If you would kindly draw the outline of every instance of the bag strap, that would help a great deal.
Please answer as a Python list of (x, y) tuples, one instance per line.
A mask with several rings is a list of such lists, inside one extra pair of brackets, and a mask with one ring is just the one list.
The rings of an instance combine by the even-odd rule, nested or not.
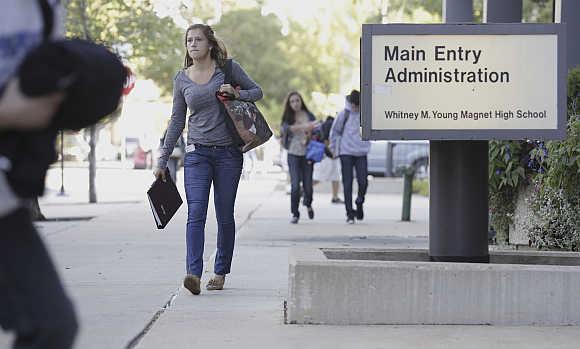
[(53, 10), (51, 6), (47, 0), (38, 0), (39, 5), (41, 9), (43, 20), (43, 40), (48, 40), (53, 30), (54, 23)]
[(339, 134), (341, 137), (344, 131), (344, 128), (349, 117), (350, 113), (351, 112), (347, 109), (345, 109), (344, 119), (343, 120), (341, 129), (336, 131), (340, 131)]
[(224, 80), (224, 84), (231, 84), (233, 87), (232, 68), (232, 59), (227, 59), (223, 68), (225, 76)]
[[(240, 146), (244, 145), (243, 141), (239, 135), (231, 118), (229, 117), (224, 105), (220, 101), (220, 109), (226, 120), (226, 125), (234, 144)], [(230, 84), (233, 86), (232, 81), (233, 83), (232, 74), (232, 59), (227, 59), (222, 69), (224, 73), (224, 84)]]

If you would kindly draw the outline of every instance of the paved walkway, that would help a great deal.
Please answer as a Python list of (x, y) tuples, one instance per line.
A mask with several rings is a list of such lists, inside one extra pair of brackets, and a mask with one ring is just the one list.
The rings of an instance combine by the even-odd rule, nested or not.
[[(239, 191), (236, 214), (239, 230), (232, 271), (223, 291), (202, 291), (201, 296), (193, 296), (181, 286), (184, 267), (184, 245), (185, 207), (164, 231), (154, 229), (147, 203), (137, 195), (131, 197), (134, 201), (115, 200), (95, 205), (80, 204), (72, 197), (60, 201), (50, 196), (41, 203), (44, 213), (50, 218), (61, 216), (96, 216), (92, 220), (40, 223), (39, 227), (56, 260), (57, 266), (77, 307), (82, 326), (76, 348), (103, 348), (333, 348), (577, 348), (580, 337), (580, 327), (411, 326), (305, 326), (284, 324), (284, 302), (287, 293), (288, 273), (288, 251), (293, 246), (427, 248), (428, 199), (413, 196), (412, 223), (400, 222), (401, 196), (392, 193), (393, 181), (377, 180), (372, 182), (366, 205), (365, 220), (354, 225), (345, 225), (343, 207), (331, 204), (327, 185), (316, 188), (314, 205), (316, 213), (315, 220), (302, 219), (298, 225), (289, 225), (289, 199), (278, 176), (256, 176), (242, 182)], [(212, 270), (211, 262), (215, 244), (215, 216), (211, 207), (208, 216), (206, 246), (206, 271)], [(10, 337), (0, 333), (0, 348), (7, 348)], [(127, 181), (123, 191), (140, 180)], [(143, 176), (143, 183), (150, 182), (150, 177)], [(202, 281), (206, 282), (211, 274), (205, 274)]]

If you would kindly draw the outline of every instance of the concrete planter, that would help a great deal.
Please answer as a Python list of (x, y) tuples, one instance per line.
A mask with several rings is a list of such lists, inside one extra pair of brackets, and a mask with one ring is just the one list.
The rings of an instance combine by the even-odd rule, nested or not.
[(306, 249), (294, 249), (290, 255), (288, 317), (289, 323), (350, 325), (367, 324), (482, 324), (505, 325), (580, 325), (580, 254), (561, 252), (518, 252), (506, 251), (490, 253), (491, 264), (447, 263), (430, 262), (426, 250)]

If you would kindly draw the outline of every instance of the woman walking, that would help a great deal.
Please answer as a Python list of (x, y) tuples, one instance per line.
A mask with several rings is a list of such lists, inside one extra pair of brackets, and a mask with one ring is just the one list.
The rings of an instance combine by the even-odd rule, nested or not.
[(290, 223), (297, 224), (300, 217), (300, 213), (298, 208), (301, 195), (301, 184), (302, 186), (304, 195), (303, 204), (307, 207), (308, 217), (314, 219), (314, 212), (312, 207), (313, 193), (313, 162), (306, 159), (306, 149), (313, 130), (319, 123), (314, 116), (309, 110), (303, 100), (302, 96), (298, 92), (294, 91), (289, 93), (286, 99), (282, 120), (281, 130), (283, 146), (287, 149), (288, 157), (288, 164), (291, 182), (291, 211), (292, 217)]
[(184, 182), (188, 208), (188, 215), (186, 231), (186, 274), (183, 285), (194, 295), (200, 294), (200, 281), (203, 269), (204, 231), (207, 214), (210, 187), (213, 183), (215, 211), (218, 223), (217, 242), (217, 251), (215, 259), (214, 274), (205, 287), (209, 290), (223, 290), (225, 277), (230, 271), (234, 247), (235, 234), (234, 205), (243, 162), (243, 155), (226, 123), (228, 117), (216, 96), (217, 91), (234, 95), (238, 99), (249, 101), (256, 101), (262, 98), (262, 90), (246, 73), (236, 61), (232, 61), (231, 78), (239, 88), (224, 83), (227, 52), (223, 42), (217, 38), (211, 27), (203, 24), (195, 24), (186, 29), (185, 42), (186, 51), (184, 69), (180, 70), (174, 78), (173, 109), (164, 143), (161, 149), (155, 176), (164, 178), (167, 161), (185, 125), (187, 107), (191, 112), (188, 118), (188, 130), (186, 152), (184, 163)]

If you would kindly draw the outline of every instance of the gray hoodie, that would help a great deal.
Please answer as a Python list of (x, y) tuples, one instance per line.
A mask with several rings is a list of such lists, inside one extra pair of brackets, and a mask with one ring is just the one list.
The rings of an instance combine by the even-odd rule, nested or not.
[[(330, 132), (330, 149), (339, 149), (339, 154), (333, 154), (337, 155), (366, 156), (370, 150), (370, 142), (362, 140), (360, 133), (360, 113), (350, 111), (350, 104), (346, 103), (345, 110), (341, 111), (338, 115), (334, 122)], [(345, 111), (349, 110), (349, 116), (345, 124)]]

